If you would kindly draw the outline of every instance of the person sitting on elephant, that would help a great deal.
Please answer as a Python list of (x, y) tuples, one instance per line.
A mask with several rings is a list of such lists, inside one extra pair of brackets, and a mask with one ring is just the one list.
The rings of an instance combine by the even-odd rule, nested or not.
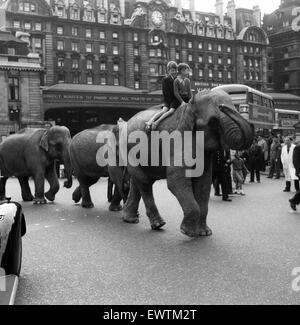
[(170, 61), (167, 66), (167, 69), (168, 75), (162, 79), (162, 90), (164, 102), (163, 105), (162, 110), (160, 111), (151, 118), (146, 124), (146, 128), (147, 130), (151, 130), (153, 123), (157, 120), (164, 114), (168, 112), (174, 106), (172, 106), (175, 101), (174, 88), (174, 81), (177, 75), (178, 70), (177, 72), (178, 67), (177, 63), (173, 61)]

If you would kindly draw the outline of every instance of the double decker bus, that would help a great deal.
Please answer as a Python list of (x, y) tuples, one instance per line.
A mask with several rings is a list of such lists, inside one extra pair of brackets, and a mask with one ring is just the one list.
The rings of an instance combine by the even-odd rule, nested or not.
[(254, 125), (256, 131), (264, 130), (268, 131), (273, 129), (275, 125), (275, 114), (274, 103), (273, 98), (269, 95), (264, 93), (245, 85), (241, 84), (230, 84), (226, 85), (221, 85), (212, 89), (221, 89), (229, 94), (238, 112), (246, 119)]
[(275, 123), (274, 132), (279, 133), (284, 136), (295, 135), (296, 131), (294, 127), (296, 124), (300, 122), (300, 111), (291, 110), (279, 109), (275, 109), (275, 119), (276, 125)]

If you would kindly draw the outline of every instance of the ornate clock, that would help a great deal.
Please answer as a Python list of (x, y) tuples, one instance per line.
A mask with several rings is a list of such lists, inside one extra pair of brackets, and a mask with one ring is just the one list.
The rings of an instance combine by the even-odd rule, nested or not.
[(151, 16), (152, 22), (156, 25), (160, 25), (162, 24), (163, 16), (161, 12), (157, 10), (153, 11), (153, 12)]

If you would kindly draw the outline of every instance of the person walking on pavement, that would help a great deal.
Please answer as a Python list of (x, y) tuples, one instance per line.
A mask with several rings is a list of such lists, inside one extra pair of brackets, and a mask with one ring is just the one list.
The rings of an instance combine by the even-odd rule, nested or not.
[(228, 190), (228, 184), (226, 180), (226, 163), (229, 159), (230, 162), (230, 156), (226, 158), (226, 154), (224, 150), (225, 149), (220, 149), (213, 153), (212, 166), (212, 181), (215, 187), (215, 195), (219, 197), (220, 193), (218, 193), (219, 184), (221, 185), (222, 195), (223, 202), (224, 201), (229, 202), (233, 200), (229, 199)]
[(286, 182), (286, 186), (284, 190), (282, 191), (286, 192), (290, 192), (291, 188), (291, 181), (294, 181), (294, 184), (296, 191), (299, 191), (299, 180), (297, 176), (296, 177), (296, 172), (293, 163), (293, 155), (294, 149), (296, 146), (292, 143), (293, 139), (290, 137), (286, 137), (284, 146), (282, 148), (281, 157), (281, 161), (283, 166), (283, 170), (285, 177)]
[(273, 178), (274, 173), (276, 173), (276, 179), (280, 179), (281, 165), (281, 160), (280, 162), (281, 156), (281, 145), (277, 137), (274, 137), (272, 143), (270, 147), (270, 169), (269, 173), (268, 178)]
[(254, 183), (254, 177), (256, 174), (256, 179), (259, 184), (260, 182), (260, 173), (262, 161), (261, 156), (262, 158), (262, 150), (260, 146), (259, 147), (258, 142), (256, 138), (254, 138), (253, 142), (249, 150), (249, 154), (248, 163), (247, 167), (250, 172), (250, 183)]
[(262, 162), (261, 163), (261, 167), (262, 171), (266, 171), (265, 170), (266, 163), (268, 159), (268, 145), (265, 139), (260, 136), (259, 134), (258, 139), (258, 144), (261, 148), (262, 149), (261, 158)]
[[(293, 153), (293, 163), (295, 170), (296, 175), (300, 178), (300, 144), (299, 144), (295, 146)], [(295, 211), (297, 211), (296, 205), (299, 205), (300, 203), (300, 190), (297, 190), (296, 194), (289, 200), (290, 204), (290, 207)]]

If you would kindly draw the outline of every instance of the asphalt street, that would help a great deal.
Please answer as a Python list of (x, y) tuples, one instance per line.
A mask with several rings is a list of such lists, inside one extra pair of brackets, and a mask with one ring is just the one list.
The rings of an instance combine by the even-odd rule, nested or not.
[[(106, 179), (93, 186), (91, 193), (96, 208), (87, 211), (71, 201), (72, 190), (61, 188), (55, 203), (35, 207), (32, 203), (22, 203), (27, 223), (27, 233), (23, 239), (23, 266), (16, 301), (17, 305), (34, 304), (186, 304), (298, 304), (300, 300), (300, 292), (292, 291), (292, 281), (296, 278), (292, 274), (293, 269), (300, 266), (300, 212), (292, 212), (287, 201), (293, 193), (283, 193), (284, 181), (267, 179), (263, 176), (261, 184), (246, 184), (244, 188), (246, 196), (234, 196), (232, 202), (224, 202), (218, 197), (211, 196), (208, 224), (213, 229), (213, 236), (206, 238), (191, 239), (181, 234), (179, 229), (182, 218), (182, 211), (177, 201), (167, 189), (165, 181), (156, 182), (154, 190), (157, 205), (167, 224), (162, 231), (152, 231), (146, 216), (143, 202), (140, 206), (141, 222), (136, 225), (122, 223), (121, 213), (108, 212), (108, 204), (106, 200)], [(7, 194), (17, 201), (21, 201), (20, 190), (16, 179), (9, 179), (7, 186)], [(77, 185), (76, 179), (72, 189)]]

